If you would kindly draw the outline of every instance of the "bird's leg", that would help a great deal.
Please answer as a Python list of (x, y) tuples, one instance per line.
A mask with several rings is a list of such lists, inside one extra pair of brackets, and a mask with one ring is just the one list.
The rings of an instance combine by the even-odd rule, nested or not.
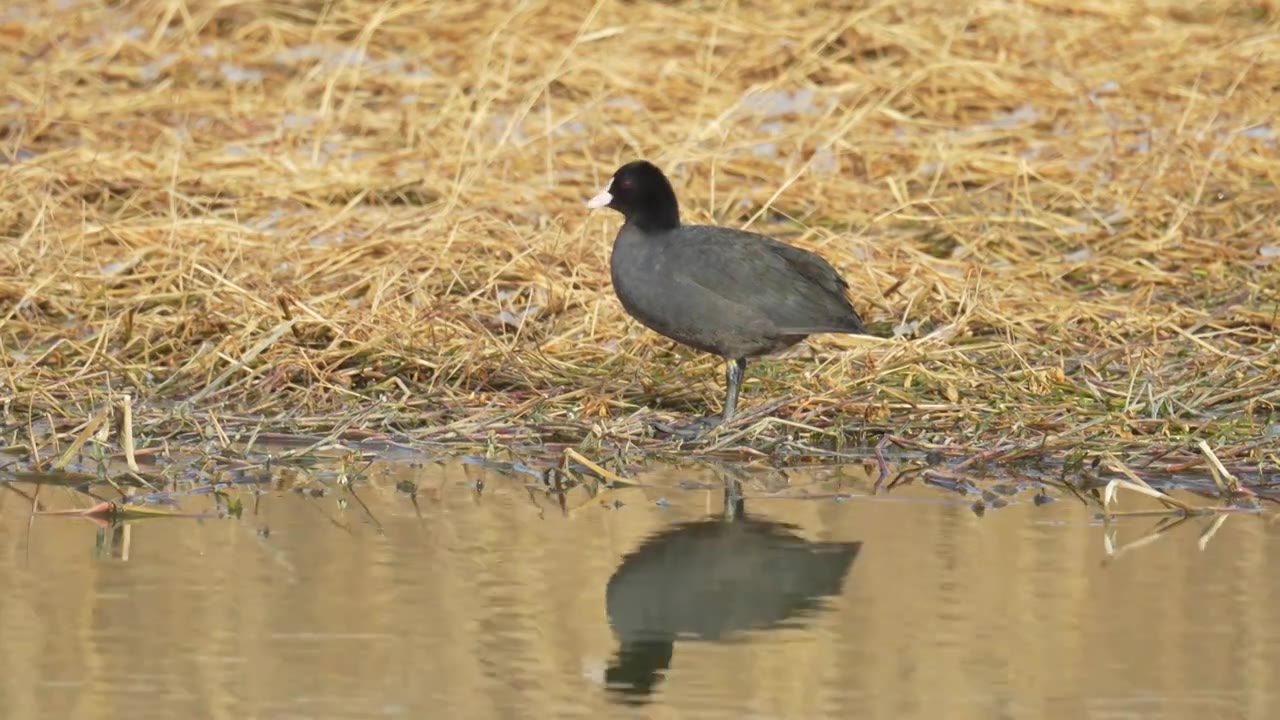
[(726, 397), (721, 416), (710, 416), (699, 419), (682, 427), (676, 427), (663, 423), (653, 423), (654, 427), (662, 432), (680, 437), (687, 440), (691, 440), (731, 419), (735, 412), (741, 384), (746, 371), (746, 358), (737, 358), (729, 361), (726, 367)]
[(746, 372), (746, 358), (737, 358), (728, 362), (726, 368), (726, 399), (723, 409), (721, 421), (728, 422), (736, 411), (736, 406), (741, 384)]

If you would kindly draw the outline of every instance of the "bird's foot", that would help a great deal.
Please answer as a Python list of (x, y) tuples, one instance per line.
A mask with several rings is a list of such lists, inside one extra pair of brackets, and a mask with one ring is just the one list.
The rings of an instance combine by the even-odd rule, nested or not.
[(684, 426), (676, 426), (661, 422), (653, 421), (650, 425), (660, 432), (687, 440), (694, 440), (722, 424), (722, 416), (708, 416), (694, 421)]

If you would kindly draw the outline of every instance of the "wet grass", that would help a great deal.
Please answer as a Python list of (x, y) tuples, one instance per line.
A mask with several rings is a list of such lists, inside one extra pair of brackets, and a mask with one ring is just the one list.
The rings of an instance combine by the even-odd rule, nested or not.
[[(1280, 305), (1275, 87), (1280, 86), (1280, 24), (1270, 3), (1028, 3), (823, 5), (788, 14), (774, 4), (602, 3), (588, 12), (562, 5), (350, 1), (339, 5), (205, 2), (68, 3), (56, 12), (6, 10), (0, 21), (0, 320), (3, 324), (0, 414), (9, 473), (66, 471), (102, 456), (145, 478), (150, 463), (179, 455), (205, 476), (367, 441), (560, 457), (568, 447), (603, 465), (639, 454), (728, 456), (782, 465), (911, 451), (968, 470), (1028, 462), (1122, 478), (1223, 468), (1249, 486), (1266, 482), (1279, 465)], [(610, 290), (606, 255), (619, 219), (581, 207), (620, 162), (643, 155), (669, 168), (688, 219), (751, 227), (819, 251), (845, 274), (877, 338), (823, 337), (749, 369), (741, 419), (694, 447), (654, 435), (649, 422), (702, 412), (721, 398), (718, 360), (676, 348), (627, 319)], [(282, 434), (311, 438), (284, 453), (254, 454), (255, 442)]]
[(233, 518), (258, 526), (259, 535), (270, 534), (259, 505), (285, 494), (310, 503), (338, 530), (349, 532), (356, 523), (381, 531), (389, 507), (410, 508), (421, 518), (435, 511), (448, 497), (469, 496), (476, 504), (493, 495), (525, 498), (538, 519), (578, 519), (623, 509), (636, 504), (716, 510), (727, 486), (732, 483), (749, 505), (758, 510), (780, 503), (838, 503), (884, 499), (966, 506), (978, 519), (1011, 507), (1039, 506), (1064, 501), (1083, 510), (1082, 520), (1103, 523), (1108, 555), (1125, 551), (1115, 538), (1120, 529), (1151, 522), (1139, 545), (1195, 518), (1202, 531), (1201, 544), (1207, 543), (1230, 515), (1246, 515), (1274, 520), (1273, 505), (1280, 501), (1280, 487), (1246, 486), (1222, 467), (1211, 473), (1135, 473), (1112, 456), (1086, 467), (1055, 467), (1013, 463), (991, 468), (972, 461), (942, 465), (932, 458), (902, 453), (890, 462), (843, 463), (789, 468), (694, 458), (673, 462), (615, 456), (599, 463), (569, 448), (560, 460), (511, 454), (430, 456), (380, 443), (358, 443), (322, 448), (298, 445), (295, 438), (268, 439), (258, 451), (218, 456), (180, 451), (133, 472), (108, 458), (48, 472), (9, 469), (0, 488), (0, 509), (16, 503), (30, 509), (30, 522), (88, 521), (106, 531), (160, 518), (203, 521)]

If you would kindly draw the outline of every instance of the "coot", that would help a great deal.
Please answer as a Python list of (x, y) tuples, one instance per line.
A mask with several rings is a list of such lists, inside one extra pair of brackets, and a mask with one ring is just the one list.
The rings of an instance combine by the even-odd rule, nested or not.
[(813, 253), (752, 232), (715, 226), (681, 224), (676, 196), (664, 173), (649, 161), (628, 162), (615, 172), (608, 187), (586, 203), (589, 208), (610, 207), (626, 218), (615, 239), (611, 257), (611, 276), (614, 289), (625, 310), (648, 328), (682, 344), (726, 358), (726, 397), (721, 416), (704, 418), (683, 428), (658, 427), (688, 438), (733, 417), (747, 359), (783, 350), (816, 333), (865, 333), (863, 323), (849, 300), (847, 283), (827, 261)]

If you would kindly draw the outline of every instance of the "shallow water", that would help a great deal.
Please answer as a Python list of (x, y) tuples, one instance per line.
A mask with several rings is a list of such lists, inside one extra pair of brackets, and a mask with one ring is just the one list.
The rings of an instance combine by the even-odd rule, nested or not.
[[(718, 518), (721, 498), (713, 471), (659, 468), (637, 476), (647, 486), (609, 491), (596, 498), (571, 491), (564, 510), (529, 476), (475, 465), (398, 462), (374, 465), (353, 496), (332, 484), (321, 498), (283, 487), (244, 495), (239, 519), (153, 519), (107, 528), (81, 518), (31, 516), (29, 499), (0, 487), (0, 687), (6, 717), (245, 718), (499, 717), (1002, 718), (1271, 718), (1280, 708), (1272, 683), (1280, 655), (1274, 608), (1280, 607), (1280, 575), (1272, 571), (1280, 542), (1266, 515), (1234, 513), (1210, 534), (1213, 518), (1191, 519), (1143, 542), (1156, 517), (1124, 518), (1109, 530), (1073, 498), (1039, 505), (1028, 491), (979, 516), (964, 497), (922, 485), (873, 496), (860, 466), (822, 472), (824, 492), (837, 484), (848, 499), (764, 498), (778, 478), (748, 483), (744, 514), (734, 523)], [(69, 489), (44, 487), (39, 500), (49, 507), (85, 506)], [(182, 503), (188, 513), (214, 509), (212, 497)], [(414, 497), (394, 489), (405, 480), (418, 486)], [(806, 475), (793, 472), (787, 486), (804, 488)]]

